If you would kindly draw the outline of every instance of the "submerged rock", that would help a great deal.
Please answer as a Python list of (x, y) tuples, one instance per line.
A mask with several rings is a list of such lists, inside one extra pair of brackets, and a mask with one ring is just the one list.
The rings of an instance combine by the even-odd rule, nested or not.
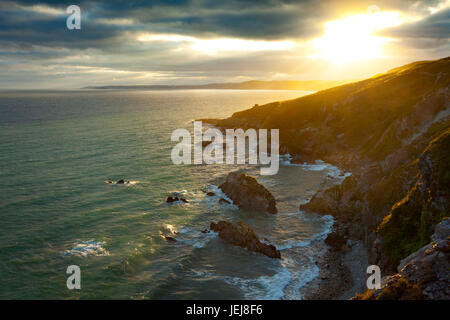
[(169, 196), (168, 198), (167, 196), (166, 202), (169, 203), (176, 202), (174, 201), (179, 201), (178, 197), (173, 197)]
[(235, 223), (237, 224), (224, 221), (220, 221), (217, 223), (211, 223), (210, 228), (213, 231), (218, 232), (220, 237), (225, 241), (233, 245), (239, 246), (247, 249), (251, 251), (257, 252), (265, 255), (271, 258), (276, 258), (280, 259), (281, 257), (280, 251), (276, 249), (276, 247), (272, 245), (263, 243), (260, 241), (252, 229), (247, 225), (242, 222)]
[(166, 203), (171, 203), (180, 201), (185, 203), (189, 203), (189, 201), (183, 198), (181, 198), (169, 196), (166, 200)]
[(273, 214), (277, 213), (276, 202), (273, 196), (263, 185), (259, 184), (255, 178), (250, 176), (245, 173), (240, 171), (238, 171), (229, 173), (224, 183), (218, 187), (233, 201), (233, 203), (242, 209), (245, 209), (268, 212)]
[(219, 201), (219, 203), (224, 204), (231, 204), (230, 201), (227, 200), (223, 198), (220, 198)]
[(115, 182), (111, 180), (106, 180), (105, 183), (107, 184), (122, 185), (129, 184), (130, 182), (126, 180), (122, 179), (119, 180)]
[(165, 236), (165, 239), (169, 242), (177, 242), (177, 241), (174, 237), (170, 236)]

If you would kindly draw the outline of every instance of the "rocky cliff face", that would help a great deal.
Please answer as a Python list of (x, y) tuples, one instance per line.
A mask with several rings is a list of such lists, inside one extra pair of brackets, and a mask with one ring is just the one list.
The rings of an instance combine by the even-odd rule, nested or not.
[(383, 274), (394, 273), (400, 261), (429, 242), (434, 226), (450, 213), (450, 197), (448, 191), (450, 175), (448, 168), (450, 161), (448, 139), (450, 127), (450, 57), (441, 60), (416, 62), (362, 81), (322, 91), (312, 95), (289, 101), (272, 103), (236, 113), (228, 119), (210, 121), (218, 126), (236, 128), (280, 128), (280, 147), (300, 161), (321, 159), (353, 172), (341, 185), (324, 190), (319, 190), (309, 203), (299, 208), (306, 211), (334, 215), (337, 221), (335, 239), (355, 238), (363, 240), (371, 255), (371, 263), (380, 265)]
[(356, 296), (355, 299), (368, 299), (372, 300), (395, 299), (429, 299), (450, 300), (450, 280), (449, 276), (450, 264), (450, 219), (446, 218), (436, 226), (431, 243), (424, 246), (401, 261), (397, 269), (398, 273), (383, 279), (381, 289), (375, 290), (368, 290), (365, 294)]
[(435, 225), (450, 213), (450, 128), (438, 137), (432, 141), (420, 157), (418, 161), (419, 172), (416, 182), (404, 198), (395, 204), (387, 216), (385, 216), (377, 231), (377, 238), (372, 249), (372, 260), (377, 262), (382, 266), (396, 266), (406, 256), (429, 242)]
[(218, 187), (239, 207), (239, 208), (273, 213), (277, 213), (276, 202), (273, 196), (263, 185), (259, 184), (255, 178), (247, 175), (243, 172), (238, 171), (228, 174), (225, 182)]

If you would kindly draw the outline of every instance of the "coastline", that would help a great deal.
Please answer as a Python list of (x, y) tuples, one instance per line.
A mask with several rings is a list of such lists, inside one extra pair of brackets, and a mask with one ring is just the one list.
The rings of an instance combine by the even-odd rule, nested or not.
[[(335, 218), (332, 229), (325, 239), (321, 240), (315, 244), (317, 254), (314, 256), (316, 265), (319, 269), (319, 275), (299, 290), (303, 300), (346, 300), (351, 298), (358, 293), (363, 293), (366, 289), (366, 269), (369, 264), (368, 259), (369, 259), (367, 249), (361, 240), (348, 238), (342, 231), (343, 227), (341, 222)], [(343, 173), (350, 168), (344, 169), (327, 162), (322, 162), (322, 165), (328, 166), (328, 170), (334, 171), (334, 174), (330, 172), (333, 179), (326, 181), (322, 188), (327, 189), (333, 186), (337, 186), (342, 185), (343, 181), (349, 172)], [(317, 160), (313, 163), (317, 164)]]
[[(326, 244), (324, 241), (321, 241), (321, 250), (315, 259), (315, 263), (319, 269), (319, 276), (300, 289), (303, 300), (346, 300), (351, 298), (357, 293), (361, 293), (365, 291), (366, 279), (366, 271), (365, 269), (368, 264), (368, 258), (367, 251), (362, 241), (348, 240), (346, 244), (340, 248)], [(335, 231), (329, 234), (333, 235)]]

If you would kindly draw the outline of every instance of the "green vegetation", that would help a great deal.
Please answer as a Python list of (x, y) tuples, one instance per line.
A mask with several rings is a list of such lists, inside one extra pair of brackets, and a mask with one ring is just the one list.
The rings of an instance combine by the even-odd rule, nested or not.
[(435, 203), (441, 198), (448, 200), (450, 196), (450, 184), (448, 178), (450, 170), (450, 129), (447, 129), (444, 133), (430, 142), (429, 146), (425, 150), (421, 157), (419, 164), (421, 167), (421, 175), (417, 183), (403, 200), (394, 205), (390, 214), (385, 217), (377, 230), (383, 238), (383, 248), (389, 260), (393, 265), (397, 265), (401, 260), (428, 243), (434, 230), (434, 226), (440, 222), (444, 217), (449, 216), (449, 213), (438, 208), (442, 205)]
[(372, 290), (368, 290), (363, 294), (356, 294), (355, 300), (417, 300), (422, 299), (422, 292), (421, 287), (416, 284), (411, 283), (406, 278), (394, 278), (390, 284), (379, 291)]

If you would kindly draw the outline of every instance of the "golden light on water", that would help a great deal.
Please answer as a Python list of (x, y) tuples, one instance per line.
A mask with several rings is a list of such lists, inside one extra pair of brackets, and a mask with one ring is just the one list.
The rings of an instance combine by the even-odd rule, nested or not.
[(312, 46), (315, 53), (310, 57), (323, 59), (338, 63), (343, 63), (355, 61), (369, 60), (383, 56), (383, 46), (388, 42), (394, 40), (389, 38), (374, 35), (375, 32), (382, 29), (399, 25), (403, 21), (397, 12), (376, 12), (374, 13), (360, 14), (347, 17), (346, 18), (325, 23), (323, 36), (312, 40)]

